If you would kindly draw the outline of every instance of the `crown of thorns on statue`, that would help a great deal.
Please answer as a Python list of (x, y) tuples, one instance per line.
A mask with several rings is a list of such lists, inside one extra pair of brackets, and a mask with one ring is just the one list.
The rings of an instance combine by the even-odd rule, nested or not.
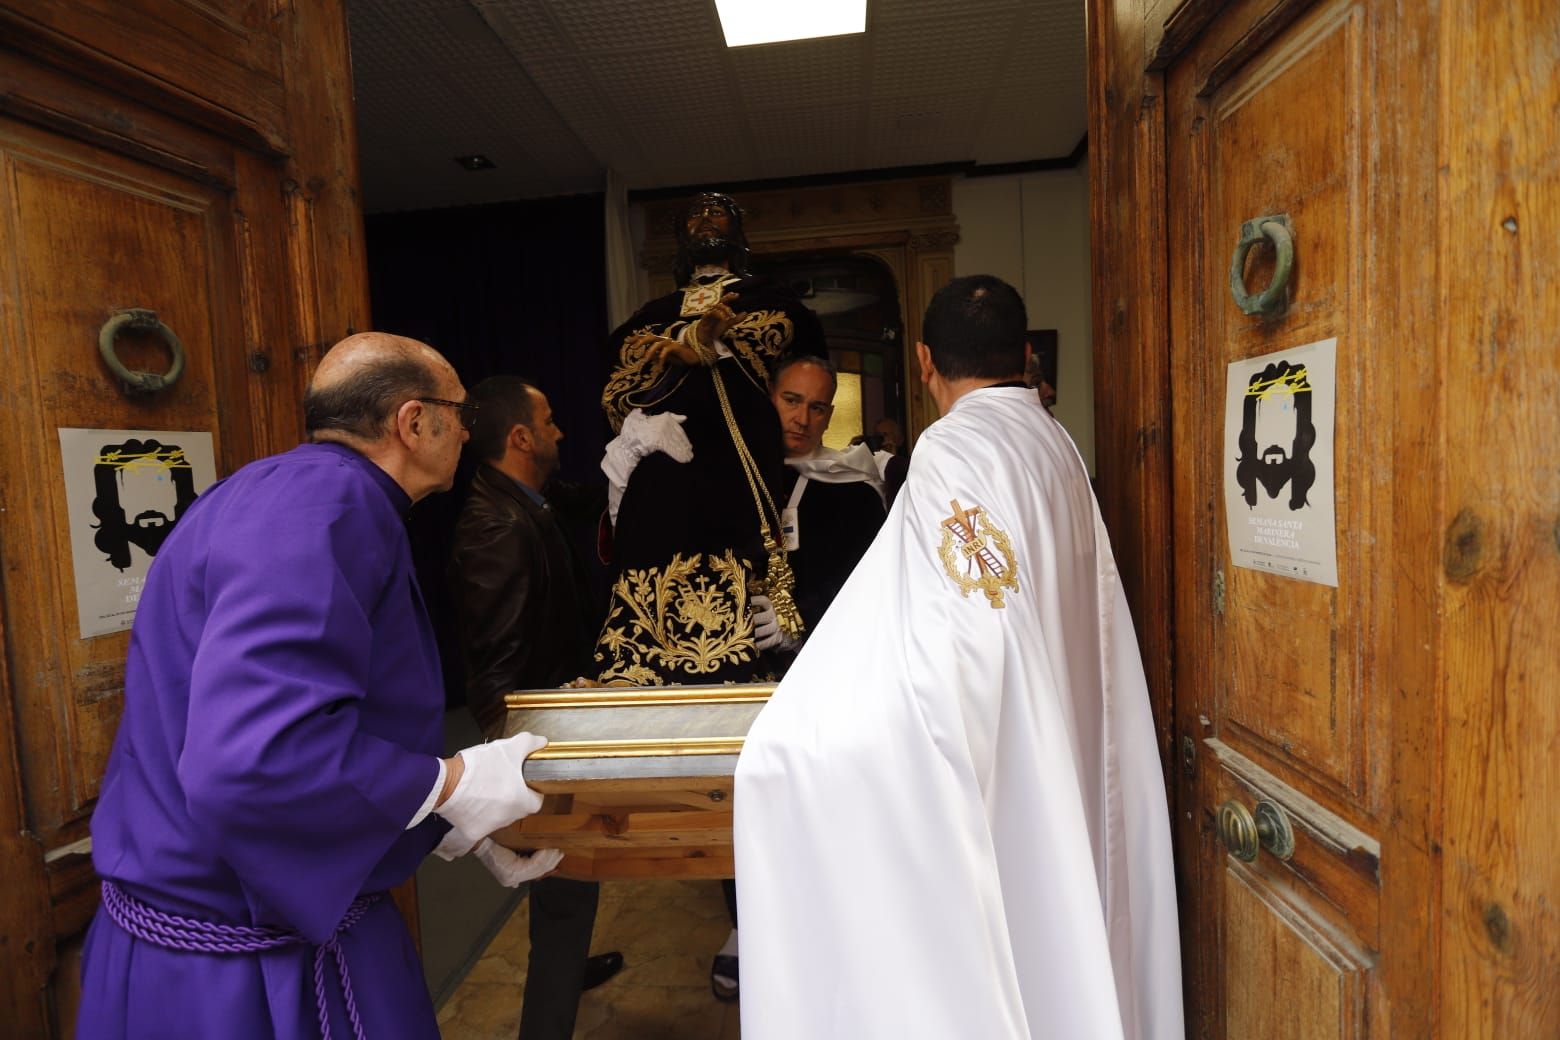
[(674, 274), (678, 285), (686, 284), (696, 267), (711, 260), (693, 255), (696, 244), (688, 230), (689, 218), (712, 205), (719, 206), (729, 216), (730, 230), (723, 242), (726, 266), (735, 273), (747, 274), (750, 252), (743, 227), (743, 212), (733, 198), (725, 194), (711, 191), (702, 193), (677, 213), (674, 229), (678, 245)]

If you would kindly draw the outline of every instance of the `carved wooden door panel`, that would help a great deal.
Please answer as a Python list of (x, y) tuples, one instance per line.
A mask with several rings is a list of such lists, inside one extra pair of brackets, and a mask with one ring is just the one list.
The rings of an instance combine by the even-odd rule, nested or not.
[[(1417, 213), (1413, 177), (1434, 179), (1407, 111), (1417, 71), (1397, 60), (1400, 31), (1387, 4), (1341, 0), (1308, 4), (1267, 1), (1229, 4), (1166, 71), (1175, 562), (1178, 818), (1188, 954), (1189, 1036), (1235, 1040), (1384, 1037), (1398, 997), (1402, 1018), (1392, 1029), (1413, 1036), (1419, 971), (1433, 890), (1405, 829), (1427, 812), (1416, 800), (1414, 778), (1430, 776), (1430, 761), (1415, 761), (1416, 735), (1431, 708), (1393, 694), (1411, 687), (1427, 608), (1395, 574), (1427, 549), (1400, 536), (1400, 519), (1417, 507), (1412, 454), (1431, 391), (1395, 344), (1431, 306), (1405, 290), (1416, 272), (1398, 263), (1404, 219)], [(1243, 500), (1225, 505), (1226, 372), (1228, 364), (1336, 338), (1335, 477), (1308, 497), (1334, 501), (1337, 587), (1233, 565), (1226, 512), (1246, 513)], [(1284, 217), (1294, 245), (1291, 273), (1271, 313), (1247, 315), (1236, 305), (1230, 268), (1243, 225), (1264, 217)], [(1247, 255), (1240, 272), (1250, 295), (1269, 285), (1282, 263), (1277, 231)], [(1302, 453), (1290, 429), (1273, 461)]]
[[(58, 428), (200, 431), (213, 435), (220, 473), (255, 455), (246, 387), (245, 337), (233, 208), (228, 192), (15, 122), (0, 120), (0, 209), (6, 219), (0, 281), (11, 289), (4, 316), (8, 333), (6, 406), (0, 424), (0, 452), (7, 460), (0, 482), (8, 685), (18, 733), (27, 829), (41, 848), (51, 899), (51, 938), (79, 933), (96, 905), (86, 828), (119, 718), (128, 632), (79, 638), (70, 524)], [(125, 392), (98, 353), (97, 332), (113, 313), (128, 308), (150, 309), (180, 338), (186, 356), (182, 376), (166, 390), (135, 397)], [(129, 369), (165, 373), (172, 362), (168, 349), (148, 335), (121, 335), (117, 353)]]
[[(321, 2), (296, 11), (288, 0), (91, 0), (69, 4), (0, 0), (0, 458), (0, 630), (5, 638), (0, 703), (0, 1034), (23, 1037), (69, 1036), (76, 1000), (80, 939), (97, 903), (88, 825), (121, 711), (127, 631), (82, 638), (59, 428), (194, 431), (212, 435), (218, 477), (260, 455), (293, 446), (300, 435), (299, 391), (323, 346), (365, 315), (344, 21), (339, 5)], [(99, 351), (99, 330), (117, 311), (148, 309), (178, 336), (185, 357), (178, 381), (152, 393), (130, 393)], [(152, 333), (129, 328), (117, 339), (119, 359), (131, 371), (168, 372), (173, 350)], [(315, 277), (321, 263), (331, 271), (328, 287)]]

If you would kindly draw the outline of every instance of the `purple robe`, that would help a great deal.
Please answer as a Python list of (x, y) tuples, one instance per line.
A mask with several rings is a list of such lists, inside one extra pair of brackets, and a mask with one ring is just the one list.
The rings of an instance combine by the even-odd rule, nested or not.
[[(125, 708), (92, 824), (95, 870), (146, 904), (190, 918), (295, 930), (314, 942), (326, 940), (358, 894), (385, 890), (408, 879), (448, 828), (435, 815), (406, 830), (435, 782), (442, 743), (443, 684), (435, 643), (415, 578), (402, 517), (411, 500), (384, 471), (348, 448), (318, 443), (254, 462), (199, 496), (158, 552), (139, 603), (126, 666)], [(99, 909), (85, 944), (79, 1037), (318, 1037), (311, 944), (253, 955), (211, 955), (165, 949), (131, 937)], [(368, 1038), (438, 1036), (435, 1018), (419, 961), (398, 911), (386, 897), (340, 939)], [(333, 1037), (352, 1037), (333, 963), (326, 959)]]

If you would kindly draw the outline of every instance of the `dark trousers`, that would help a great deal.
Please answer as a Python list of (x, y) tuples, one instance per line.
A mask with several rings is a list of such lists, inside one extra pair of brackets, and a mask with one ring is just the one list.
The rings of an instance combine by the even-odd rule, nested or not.
[(734, 879), (726, 878), (721, 881), (722, 887), (733, 928), (738, 928), (738, 909), (736, 883)]
[(530, 883), (530, 952), (519, 1034), (520, 1040), (570, 1040), (573, 1034), (599, 897), (599, 883), (551, 877)]

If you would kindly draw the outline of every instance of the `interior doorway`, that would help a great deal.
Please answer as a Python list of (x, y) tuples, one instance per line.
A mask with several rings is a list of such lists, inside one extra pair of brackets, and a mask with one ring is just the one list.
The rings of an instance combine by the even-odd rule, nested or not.
[(877, 449), (875, 429), (882, 420), (891, 419), (904, 428), (906, 416), (903, 353), (904, 323), (897, 285), (889, 266), (876, 257), (846, 252), (809, 252), (754, 257), (754, 271), (787, 282), (822, 322), (830, 358), (839, 372), (834, 415), (824, 438), (824, 446), (839, 449), (865, 438)]

